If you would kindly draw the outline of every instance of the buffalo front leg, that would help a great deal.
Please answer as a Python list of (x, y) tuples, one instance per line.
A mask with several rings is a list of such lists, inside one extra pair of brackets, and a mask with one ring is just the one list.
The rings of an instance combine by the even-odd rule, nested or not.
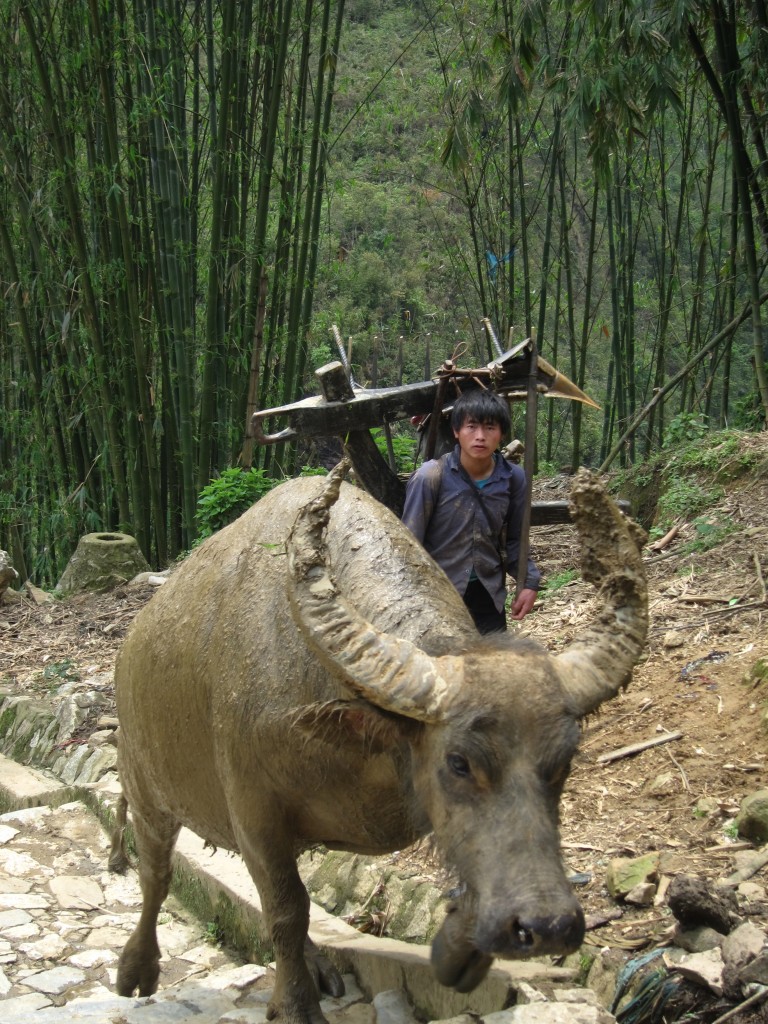
[(121, 954), (118, 966), (116, 988), (119, 995), (130, 996), (137, 990), (140, 997), (154, 994), (158, 984), (160, 953), (156, 932), (158, 914), (168, 893), (172, 874), (172, 851), (181, 826), (176, 820), (158, 812), (149, 820), (134, 812), (133, 827), (138, 855), (138, 871), (143, 900), (139, 921)]
[(240, 850), (261, 897), (262, 909), (272, 943), (276, 965), (275, 987), (267, 1011), (267, 1018), (283, 1024), (326, 1024), (320, 1008), (319, 987), (336, 997), (344, 993), (344, 985), (340, 974), (308, 938), (309, 914), (309, 898), (297, 870), (294, 852), (290, 843), (280, 843), (273, 835), (258, 843), (252, 834), (240, 837)]

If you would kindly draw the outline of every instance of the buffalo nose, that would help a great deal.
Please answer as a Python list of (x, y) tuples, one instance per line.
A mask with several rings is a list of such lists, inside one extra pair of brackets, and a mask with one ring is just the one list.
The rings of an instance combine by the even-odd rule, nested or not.
[(478, 948), (493, 955), (515, 958), (553, 954), (565, 954), (577, 950), (583, 941), (585, 926), (583, 913), (579, 907), (578, 911), (564, 913), (557, 915), (527, 915), (514, 918), (492, 934), (478, 937)]

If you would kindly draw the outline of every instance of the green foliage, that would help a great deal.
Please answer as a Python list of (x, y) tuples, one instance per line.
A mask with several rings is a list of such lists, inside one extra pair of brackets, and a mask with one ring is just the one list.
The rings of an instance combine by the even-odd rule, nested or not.
[(49, 683), (57, 683), (69, 681), (78, 681), (80, 676), (78, 671), (69, 659), (62, 660), (64, 661), (49, 664), (43, 669), (42, 678)]
[(558, 591), (580, 578), (580, 574), (577, 569), (573, 568), (564, 571), (546, 579), (543, 587), (539, 592), (539, 598), (545, 600), (551, 597)]
[(739, 839), (739, 833), (738, 826), (735, 820), (730, 822), (723, 827), (723, 833), (726, 838), (730, 840), (735, 841)]
[(744, 450), (741, 442), (743, 435), (736, 431), (707, 432), (687, 443), (682, 443), (670, 453), (671, 457), (667, 463), (665, 472), (669, 477), (684, 474), (696, 476), (709, 475), (720, 481), (732, 480), (741, 475), (754, 464), (754, 453), (749, 450)]
[(699, 440), (708, 433), (707, 417), (699, 414), (681, 412), (671, 420), (666, 430), (664, 442), (664, 448), (683, 443)]
[[(765, 411), (762, 405), (759, 392), (755, 389), (735, 401), (732, 422), (736, 427), (753, 432), (763, 429), (765, 422)], [(768, 373), (768, 363), (766, 370)]]
[(680, 519), (688, 520), (704, 511), (722, 497), (723, 493), (721, 488), (703, 485), (685, 478), (681, 478), (672, 481), (666, 488), (659, 499), (657, 512), (659, 528), (670, 527), (675, 520)]
[(768, 659), (759, 658), (745, 675), (743, 681), (746, 686), (752, 689), (768, 685)]
[(42, 671), (36, 675), (35, 680), (39, 689), (48, 693), (56, 691), (63, 683), (80, 681), (80, 673), (69, 659), (62, 660), (64, 661), (47, 664)]
[(280, 481), (267, 476), (263, 469), (253, 469), (246, 471), (236, 468), (224, 469), (219, 477), (212, 481), (201, 491), (197, 502), (196, 521), (199, 527), (199, 539), (204, 539), (236, 519)]
[(695, 537), (682, 548), (684, 553), (701, 553), (716, 547), (737, 529), (736, 524), (729, 520), (724, 521), (715, 517), (697, 517), (692, 524), (695, 530)]
[[(417, 443), (415, 437), (394, 433), (391, 437), (392, 448), (394, 453), (396, 472), (400, 474), (407, 474), (412, 472), (415, 466)], [(389, 452), (386, 437), (383, 431), (378, 429), (371, 432), (377, 447), (384, 458), (389, 463)]]

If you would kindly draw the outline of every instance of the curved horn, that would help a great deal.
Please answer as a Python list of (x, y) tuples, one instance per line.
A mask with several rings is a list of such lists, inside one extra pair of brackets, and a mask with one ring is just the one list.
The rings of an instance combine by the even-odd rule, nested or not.
[(597, 709), (602, 702), (613, 697), (629, 683), (634, 668), (644, 649), (648, 625), (647, 586), (641, 554), (644, 532), (636, 523), (624, 517), (593, 474), (583, 468), (575, 477), (571, 492), (571, 512), (580, 535), (582, 572), (584, 579), (598, 586), (603, 605), (597, 620), (569, 645), (568, 649), (555, 659), (566, 689), (575, 700), (580, 714), (585, 715)]
[(346, 458), (330, 473), (320, 494), (302, 508), (288, 538), (289, 596), (294, 617), (306, 640), (328, 668), (340, 674), (346, 683), (373, 704), (385, 710), (426, 722), (437, 721), (442, 717), (441, 709), (456, 685), (439, 674), (435, 661), (410, 642), (380, 632), (358, 614), (336, 589), (328, 571), (324, 532), (329, 520), (331, 506), (338, 499), (341, 483), (351, 463)]

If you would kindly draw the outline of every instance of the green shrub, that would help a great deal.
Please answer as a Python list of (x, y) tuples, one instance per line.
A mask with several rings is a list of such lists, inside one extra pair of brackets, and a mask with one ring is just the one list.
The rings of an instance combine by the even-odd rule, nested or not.
[(702, 414), (692, 413), (680, 413), (670, 421), (665, 431), (664, 444), (665, 448), (684, 443), (698, 440), (707, 435), (709, 429), (706, 422), (707, 417)]
[(705, 552), (717, 546), (737, 529), (737, 525), (731, 521), (724, 522), (715, 518), (709, 518), (699, 517), (694, 520), (695, 537), (685, 545), (683, 549), (684, 553)]
[(266, 475), (263, 469), (244, 470), (236, 468), (228, 468), (203, 488), (198, 498), (195, 517), (199, 527), (199, 539), (204, 539), (235, 520), (264, 495), (280, 482)]
[(672, 481), (660, 497), (658, 503), (658, 524), (660, 528), (669, 527), (676, 519), (680, 518), (688, 520), (703, 512), (718, 501), (723, 495), (722, 489), (716, 486), (706, 487), (700, 485), (687, 479), (682, 478)]

